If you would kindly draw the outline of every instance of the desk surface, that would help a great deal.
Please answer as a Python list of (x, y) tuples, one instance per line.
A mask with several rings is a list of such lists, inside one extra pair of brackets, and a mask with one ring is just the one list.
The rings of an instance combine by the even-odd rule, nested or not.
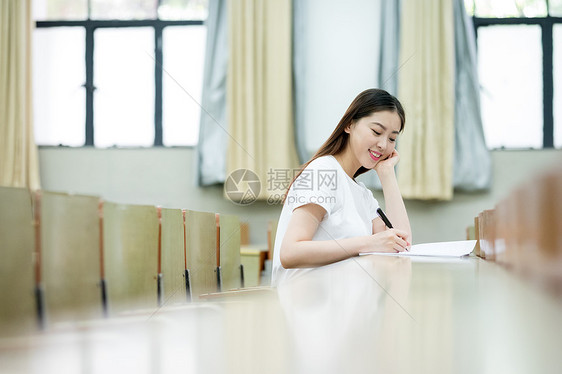
[(157, 373), (189, 372), (194, 373), (344, 373), (562, 373), (562, 302), (550, 296), (539, 287), (512, 274), (496, 264), (473, 258), (443, 262), (422, 262), (408, 258), (364, 256), (309, 271), (272, 292), (258, 292), (260, 296), (201, 303), (178, 307), (166, 307), (154, 312), (67, 327), (60, 326), (35, 336), (0, 340), (0, 373), (56, 373), (69, 372), (110, 373), (114, 372)]

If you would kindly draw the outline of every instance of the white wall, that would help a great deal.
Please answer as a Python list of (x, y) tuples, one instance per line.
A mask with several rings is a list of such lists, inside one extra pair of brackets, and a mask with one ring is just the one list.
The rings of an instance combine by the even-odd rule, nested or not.
[[(214, 212), (235, 214), (250, 224), (251, 242), (258, 244), (265, 244), (267, 221), (278, 217), (281, 209), (279, 205), (271, 206), (264, 202), (259, 202), (243, 207), (235, 205), (223, 197), (222, 186), (201, 188), (195, 185), (195, 148), (106, 149), (41, 147), (39, 151), (42, 188), (46, 190), (98, 195), (109, 201), (134, 204), (147, 204)], [(455, 240), (463, 239), (466, 226), (472, 223), (473, 217), (481, 210), (491, 208), (517, 185), (543, 168), (555, 162), (562, 162), (562, 150), (544, 150), (540, 151), (492, 151), (494, 166), (492, 190), (484, 193), (456, 193), (453, 200), (448, 202), (433, 202), (405, 201), (412, 225), (415, 242)], [(383, 199), (381, 192), (375, 192), (375, 197), (382, 203)]]
[(223, 187), (219, 186), (200, 188), (196, 185), (195, 162), (196, 153), (194, 148), (149, 148), (111, 149), (41, 147), (39, 152), (42, 189), (47, 190), (102, 196), (105, 200), (122, 203), (158, 205), (171, 208), (184, 208), (193, 210), (237, 214), (241, 220), (249, 221), (251, 225), (250, 233), (252, 242), (258, 244), (266, 243), (267, 220), (279, 215), (281, 210), (280, 206), (271, 206), (264, 202), (257, 202), (249, 207), (238, 206), (223, 197)]

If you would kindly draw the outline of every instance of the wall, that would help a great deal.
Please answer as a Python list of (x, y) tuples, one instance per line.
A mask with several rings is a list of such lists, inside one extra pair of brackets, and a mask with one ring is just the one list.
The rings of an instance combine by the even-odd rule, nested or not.
[(363, 90), (378, 86), (381, 4), (380, 0), (354, 0), (350, 1), (330, 0), (310, 0), (301, 5), (306, 18), (304, 35), (294, 36), (302, 39), (306, 52), (304, 65), (304, 91), (303, 106), (306, 110), (303, 119), (306, 124), (305, 148), (312, 155), (329, 136), (354, 98)]
[[(250, 242), (257, 244), (265, 244), (267, 221), (279, 217), (281, 206), (273, 206), (263, 202), (257, 202), (249, 206), (238, 206), (223, 197), (222, 185), (205, 188), (197, 187), (195, 180), (195, 148), (106, 149), (41, 147), (39, 151), (42, 188), (46, 190), (98, 195), (109, 201), (133, 204), (147, 204), (233, 214), (250, 223)], [(493, 151), (494, 172), (492, 189), (484, 193), (456, 193), (454, 199), (448, 202), (433, 202), (407, 201), (406, 205), (409, 212), (415, 243), (464, 239), (465, 228), (479, 211), (490, 208), (517, 185), (551, 163), (562, 161), (562, 150), (543, 150), (539, 151)], [(382, 194), (376, 190), (375, 197), (382, 203)]]

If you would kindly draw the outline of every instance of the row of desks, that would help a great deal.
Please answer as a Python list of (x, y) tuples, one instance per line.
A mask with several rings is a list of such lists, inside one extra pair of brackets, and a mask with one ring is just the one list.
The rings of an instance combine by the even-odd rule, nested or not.
[(540, 287), (516, 276), (498, 265), (473, 257), (458, 260), (432, 261), (374, 255), (355, 258), (304, 272), (293, 281), (276, 289), (179, 306), (166, 306), (156, 311), (69, 326), (58, 326), (41, 334), (0, 340), (0, 373), (179, 373), (344, 373), (557, 373), (562, 372), (562, 301)]

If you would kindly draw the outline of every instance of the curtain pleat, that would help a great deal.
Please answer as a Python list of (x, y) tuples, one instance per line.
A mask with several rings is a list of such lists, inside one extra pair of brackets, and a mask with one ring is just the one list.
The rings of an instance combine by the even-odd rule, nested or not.
[(227, 106), (230, 136), (227, 154), (227, 175), (238, 169), (247, 169), (255, 172), (261, 182), (261, 188), (258, 199), (267, 199), (278, 193), (286, 192), (281, 188), (278, 192), (269, 187), (267, 181), (276, 170), (289, 170), (298, 166), (294, 135), (293, 118), (292, 71), (292, 11), (291, 0), (231, 0), (228, 4), (229, 42), (230, 56), (228, 69), (227, 92)]
[(207, 30), (207, 35), (202, 97), (202, 110), (201, 114), (199, 140), (197, 149), (199, 185), (206, 186), (224, 182), (226, 171), (226, 159), (224, 155), (226, 151), (229, 137), (228, 132), (228, 124), (226, 106), (226, 92), (227, 68), (229, 55), (228, 50), (226, 0), (210, 0), (208, 17), (205, 23)]
[(305, 2), (298, 0), (293, 0), (293, 47), (292, 51), (293, 55), (293, 88), (294, 98), (293, 103), (295, 136), (296, 146), (300, 164), (307, 162), (313, 155), (307, 150), (306, 141), (305, 107), (304, 103), (307, 92), (306, 87), (305, 80), (307, 72), (306, 65), (307, 37), (306, 37), (307, 6)]
[(31, 0), (2, 0), (0, 4), (0, 149), (0, 185), (14, 187), (26, 187), (34, 189), (40, 188), (37, 148), (34, 140), (32, 110), (31, 63), (32, 37)]
[(455, 76), (453, 7), (452, 0), (428, 0), (423, 2), (415, 0), (403, 0), (400, 33), (400, 65), (398, 93), (407, 113), (406, 128), (399, 141), (399, 151), (401, 158), (398, 179), (404, 198), (448, 200), (452, 198), (453, 190)]
[(476, 43), (473, 26), (465, 9), (463, 0), (454, 0), (455, 52), (455, 151), (453, 183), (455, 188), (468, 191), (482, 190), (490, 187), (491, 181), (491, 155), (486, 146), (481, 115), (479, 82), (477, 68)]

